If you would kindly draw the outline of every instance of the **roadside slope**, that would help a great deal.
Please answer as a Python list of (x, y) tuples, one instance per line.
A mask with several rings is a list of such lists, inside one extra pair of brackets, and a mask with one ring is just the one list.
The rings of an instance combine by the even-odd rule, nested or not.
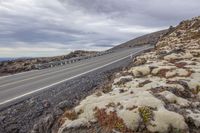
[(115, 79), (111, 81), (109, 86), (105, 86), (103, 90), (95, 93), (85, 99), (76, 107), (72, 110), (67, 110), (60, 118), (58, 122), (61, 126), (58, 133), (64, 133), (77, 132), (81, 133), (94, 132), (111, 132), (115, 131), (126, 132), (138, 132), (147, 133), (151, 132), (174, 133), (180, 132), (181, 133), (199, 133), (200, 129), (200, 68), (200, 16), (193, 19), (181, 22), (174, 30), (174, 31), (161, 39), (156, 45), (156, 50), (151, 51), (139, 56), (133, 60), (132, 67), (115, 75)]

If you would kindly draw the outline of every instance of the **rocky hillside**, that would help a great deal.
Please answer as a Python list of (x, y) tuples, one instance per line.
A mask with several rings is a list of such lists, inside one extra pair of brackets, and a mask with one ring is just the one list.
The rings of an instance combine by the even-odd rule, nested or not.
[(168, 33), (169, 29), (165, 30), (164, 30), (152, 33), (145, 35), (142, 36), (131, 40), (115, 47), (110, 50), (116, 50), (122, 48), (134, 47), (135, 46), (149, 44), (153, 44), (153, 45), (157, 43), (160, 38), (167, 33)]
[(0, 62), (0, 76), (5, 75), (17, 73), (31, 70), (35, 69), (34, 66), (35, 64), (46, 63), (54, 61), (58, 61), (66, 59), (74, 58), (75, 57), (88, 56), (96, 54), (98, 52), (92, 51), (83, 51), (80, 50), (72, 52), (67, 55), (51, 57), (36, 58), (24, 59), (18, 59), (10, 61), (4, 61)]
[(59, 133), (70, 133), (72, 132), (79, 133), (98, 132), (103, 133), (116, 132), (133, 133), (137, 132), (142, 133), (156, 132), (163, 133), (200, 133), (200, 16), (193, 19), (181, 22), (174, 30), (173, 32), (169, 33), (156, 44), (156, 49), (135, 58), (132, 65), (127, 69), (115, 75), (115, 79), (103, 89), (84, 99), (78, 106), (71, 110), (67, 110), (60, 118), (58, 122), (60, 125)]

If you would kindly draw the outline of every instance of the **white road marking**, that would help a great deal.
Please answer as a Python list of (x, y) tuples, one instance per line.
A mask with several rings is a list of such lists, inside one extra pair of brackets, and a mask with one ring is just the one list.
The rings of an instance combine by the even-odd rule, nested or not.
[[(66, 79), (60, 81), (44, 87), (37, 89), (33, 91), (31, 91), (22, 95), (15, 97), (0, 103), (0, 105), (6, 104), (7, 103), (21, 98), (26, 96), (37, 92), (48, 88), (59, 84), (70, 80), (86, 74), (97, 70), (103, 68), (112, 64), (118, 62), (127, 58), (131, 56), (129, 55), (125, 57), (124, 57), (109, 63), (104, 65), (90, 70), (77, 75)], [(133, 54), (135, 55), (145, 50), (141, 50), (135, 53)]]

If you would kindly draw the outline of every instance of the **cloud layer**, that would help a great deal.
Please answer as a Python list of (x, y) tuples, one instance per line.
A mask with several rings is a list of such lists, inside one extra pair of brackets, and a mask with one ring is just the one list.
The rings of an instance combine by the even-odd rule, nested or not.
[(65, 54), (72, 50), (82, 49), (87, 50), (103, 50), (138, 36), (165, 28), (169, 27), (169, 25), (176, 25), (179, 21), (199, 15), (200, 10), (199, 6), (200, 2), (199, 0), (170, 0), (172, 1), (164, 0), (89, 0), (15, 0), (0, 0), (0, 57), (10, 57), (33, 56), (49, 56)]

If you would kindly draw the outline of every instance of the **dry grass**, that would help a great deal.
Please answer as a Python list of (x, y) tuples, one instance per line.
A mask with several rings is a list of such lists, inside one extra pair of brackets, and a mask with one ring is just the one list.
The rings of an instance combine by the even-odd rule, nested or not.
[(137, 108), (138, 107), (133, 105), (132, 107), (127, 108), (127, 110), (131, 111)]
[(144, 64), (148, 61), (144, 58), (137, 59), (137, 57), (133, 64), (136, 66), (139, 66)]
[(156, 76), (162, 77), (166, 77), (166, 73), (171, 70), (169, 69), (161, 69), (157, 74)]
[(193, 95), (194, 94), (198, 94), (200, 91), (200, 86), (197, 86), (196, 88), (192, 90)]
[(138, 87), (142, 87), (147, 84), (153, 82), (149, 80), (145, 80), (144, 82), (139, 83)]
[(188, 64), (185, 62), (181, 62), (179, 63), (175, 63), (175, 66), (179, 68), (186, 68), (184, 67)]
[(101, 92), (97, 92), (95, 95), (98, 97), (102, 96), (102, 93)]
[(64, 113), (58, 120), (59, 125), (65, 124), (63, 123), (67, 120), (65, 119), (74, 120), (78, 118), (78, 114), (73, 110), (68, 110), (64, 112)]
[(192, 74), (193, 73), (195, 72), (188, 69), (187, 72), (188, 70), (188, 74), (185, 76), (182, 77), (190, 77)]
[(170, 59), (169, 62), (175, 64), (177, 62), (181, 60), (182, 59)]
[(113, 102), (110, 103), (105, 106), (108, 108), (112, 107), (116, 107), (116, 104)]
[(121, 80), (114, 84), (115, 85), (122, 86), (126, 84), (128, 82), (132, 81), (132, 79), (130, 78), (121, 78), (123, 79), (119, 79)]
[(106, 85), (102, 87), (102, 92), (104, 93), (108, 93), (112, 91), (112, 85), (113, 84), (110, 83), (106, 84)]
[(128, 129), (124, 123), (123, 119), (119, 118), (116, 113), (117, 112), (111, 112), (107, 114), (105, 110), (106, 109), (100, 109), (96, 108), (95, 112), (96, 110), (95, 117), (97, 118), (98, 122), (102, 128), (106, 129), (109, 133), (110, 132), (114, 129), (120, 132), (127, 133), (131, 133), (131, 130)]

